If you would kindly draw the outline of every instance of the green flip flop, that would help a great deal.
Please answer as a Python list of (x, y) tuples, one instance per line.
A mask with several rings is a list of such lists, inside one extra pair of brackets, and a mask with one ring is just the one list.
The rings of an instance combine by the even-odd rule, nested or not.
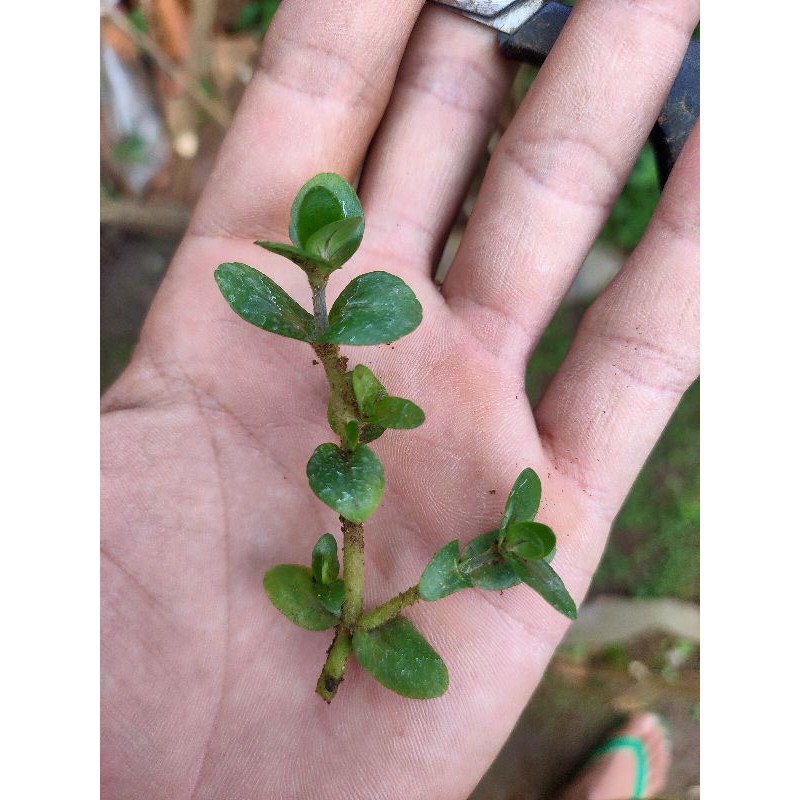
[[(595, 750), (589, 760), (594, 760), (610, 752), (622, 750), (629, 750), (634, 754), (636, 769), (634, 784), (630, 800), (641, 800), (649, 779), (650, 771), (649, 763), (643, 743), (640, 739), (630, 736), (619, 736), (611, 739)], [(659, 723), (669, 744), (671, 737), (665, 721), (659, 717)]]
[(630, 800), (641, 800), (649, 777), (649, 766), (647, 756), (643, 744), (638, 738), (627, 736), (622, 736), (610, 740), (595, 750), (591, 757), (592, 761), (610, 752), (621, 750), (629, 750), (634, 754), (636, 765), (636, 771), (633, 792)]

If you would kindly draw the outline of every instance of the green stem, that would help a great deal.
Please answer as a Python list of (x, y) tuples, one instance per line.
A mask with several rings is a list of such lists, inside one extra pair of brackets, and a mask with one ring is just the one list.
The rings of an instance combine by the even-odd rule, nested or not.
[(361, 616), (358, 620), (357, 627), (364, 630), (369, 630), (379, 626), (399, 615), (405, 609), (416, 603), (419, 599), (419, 586), (415, 585), (392, 599)]
[(326, 291), (327, 279), (318, 280), (309, 277), (312, 293), (312, 297), (315, 325), (315, 331), (318, 336), (322, 334), (326, 329), (328, 325), (326, 298)]
[(343, 552), (344, 599), (342, 604), (341, 619), (318, 681), (316, 692), (329, 704), (343, 679), (344, 672), (351, 647), (351, 632), (361, 615), (363, 604), (364, 570), (364, 545), (363, 526), (351, 522), (340, 517), (344, 537)]
[[(328, 704), (332, 700), (343, 677), (346, 664), (351, 648), (351, 632), (363, 610), (364, 569), (364, 537), (363, 526), (340, 517), (343, 536), (343, 567), (344, 597), (340, 622), (317, 684), (317, 692)], [(347, 358), (341, 355), (338, 346), (334, 344), (312, 344), (313, 349), (323, 366), (330, 388), (330, 409), (333, 427), (341, 438), (341, 449), (347, 450), (344, 434), (346, 422), (358, 418), (358, 410), (347, 374)], [(316, 332), (320, 335), (327, 327), (327, 313), (325, 297), (326, 280), (310, 279), (313, 301)]]
[(340, 625), (329, 649), (326, 661), (317, 683), (316, 692), (329, 704), (333, 698), (342, 680), (346, 664), (352, 648), (351, 638), (342, 625)]

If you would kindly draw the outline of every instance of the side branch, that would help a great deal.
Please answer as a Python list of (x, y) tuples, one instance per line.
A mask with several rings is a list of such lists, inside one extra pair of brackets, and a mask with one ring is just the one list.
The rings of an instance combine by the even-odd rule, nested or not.
[(405, 609), (415, 604), (419, 599), (419, 586), (415, 585), (392, 599), (361, 616), (357, 624), (358, 627), (365, 630), (369, 630), (385, 623), (397, 616)]

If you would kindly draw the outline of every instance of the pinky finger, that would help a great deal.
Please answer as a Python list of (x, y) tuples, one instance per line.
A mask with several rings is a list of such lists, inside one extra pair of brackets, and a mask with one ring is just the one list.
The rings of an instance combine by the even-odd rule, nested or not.
[(595, 510), (610, 520), (615, 516), (635, 478), (683, 394), (699, 373), (699, 123), (687, 142), (642, 241), (620, 273), (585, 314), (567, 357), (535, 411), (537, 427), (554, 463), (576, 481)]

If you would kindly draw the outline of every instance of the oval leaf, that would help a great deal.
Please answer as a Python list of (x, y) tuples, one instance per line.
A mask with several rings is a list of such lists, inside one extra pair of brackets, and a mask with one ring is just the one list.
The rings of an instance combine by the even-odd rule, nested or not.
[(364, 220), (360, 217), (351, 217), (333, 222), (318, 230), (309, 237), (305, 247), (306, 251), (316, 258), (321, 259), (325, 265), (331, 269), (340, 268), (357, 250), (363, 237), (364, 229)]
[(422, 319), (422, 308), (414, 293), (400, 278), (385, 272), (379, 271), (361, 275), (350, 282), (332, 305), (329, 315), (329, 327), (320, 341), (347, 345), (372, 345), (392, 342), (416, 329)]
[(354, 450), (359, 441), (360, 433), (360, 426), (357, 420), (350, 420), (345, 424), (344, 435), (344, 445), (349, 450)]
[(512, 552), (526, 560), (536, 560), (547, 557), (556, 547), (556, 537), (552, 529), (542, 523), (534, 522), (513, 522), (508, 526), (502, 549)]
[(307, 476), (312, 489), (319, 499), (349, 521), (361, 524), (373, 513), (380, 501), (384, 486), (384, 471), (379, 459), (368, 447), (359, 444), (352, 452), (344, 453), (335, 444), (323, 444), (316, 449), (307, 465)]
[(354, 395), (360, 411), (366, 416), (370, 416), (376, 402), (388, 396), (386, 389), (369, 368), (360, 363), (353, 369), (351, 378)]
[(312, 552), (312, 574), (315, 581), (322, 584), (329, 584), (335, 581), (338, 577), (340, 566), (338, 558), (338, 546), (336, 540), (332, 534), (326, 532), (316, 543)]
[(315, 584), (317, 597), (325, 609), (338, 617), (340, 615), (344, 597), (344, 580), (337, 580), (328, 584)]
[(266, 241), (256, 241), (255, 244), (271, 252), (282, 256), (290, 260), (305, 271), (313, 268), (322, 269), (329, 269), (329, 265), (312, 254), (295, 247), (281, 243)]
[(552, 567), (544, 560), (527, 561), (512, 554), (508, 554), (505, 559), (521, 580), (543, 597), (552, 607), (572, 620), (576, 619), (577, 615), (576, 605), (560, 578)]
[(504, 537), (507, 527), (511, 522), (532, 521), (537, 513), (541, 498), (541, 482), (536, 472), (530, 468), (526, 468), (520, 473), (513, 486), (507, 500), (503, 517), (500, 527), (500, 539)]
[(299, 191), (291, 208), (289, 233), (291, 241), (300, 248), (305, 249), (309, 238), (319, 230), (332, 223), (351, 217), (359, 217), (363, 219), (363, 210), (355, 192), (348, 182), (334, 173), (321, 173), (310, 179)]
[(402, 696), (417, 699), (432, 699), (440, 696), (448, 689), (449, 677), (445, 664), (412, 623), (404, 617), (398, 617), (378, 627), (367, 631), (357, 629), (353, 636), (353, 647), (356, 658), (365, 670), (384, 686)]
[(325, 608), (317, 594), (317, 587), (314, 583), (310, 569), (301, 565), (281, 564), (266, 572), (263, 581), (264, 588), (270, 600), (277, 609), (293, 623), (308, 630), (325, 630), (338, 624), (338, 617)]
[(520, 579), (499, 553), (497, 547), (497, 539), (499, 531), (495, 530), (488, 532), (477, 537), (466, 546), (459, 561), (459, 568), (462, 574), (471, 582), (474, 587), (492, 591), (508, 589), (519, 584)]
[(215, 279), (223, 295), (233, 310), (245, 320), (265, 330), (290, 338), (311, 342), (314, 337), (314, 317), (300, 306), (279, 286), (264, 274), (242, 263), (225, 263), (218, 266), (215, 272)]
[(377, 425), (367, 424), (361, 430), (359, 441), (362, 443), (368, 443), (373, 441), (380, 437), (384, 433), (386, 429)]
[(409, 400), (397, 397), (386, 397), (375, 404), (373, 412), (369, 417), (368, 421), (384, 428), (399, 429), (413, 429), (423, 424), (425, 416), (421, 408)]
[(419, 597), (426, 601), (432, 601), (440, 599), (462, 589), (470, 588), (472, 584), (458, 570), (459, 550), (459, 540), (454, 540), (439, 550), (425, 569), (419, 582)]

